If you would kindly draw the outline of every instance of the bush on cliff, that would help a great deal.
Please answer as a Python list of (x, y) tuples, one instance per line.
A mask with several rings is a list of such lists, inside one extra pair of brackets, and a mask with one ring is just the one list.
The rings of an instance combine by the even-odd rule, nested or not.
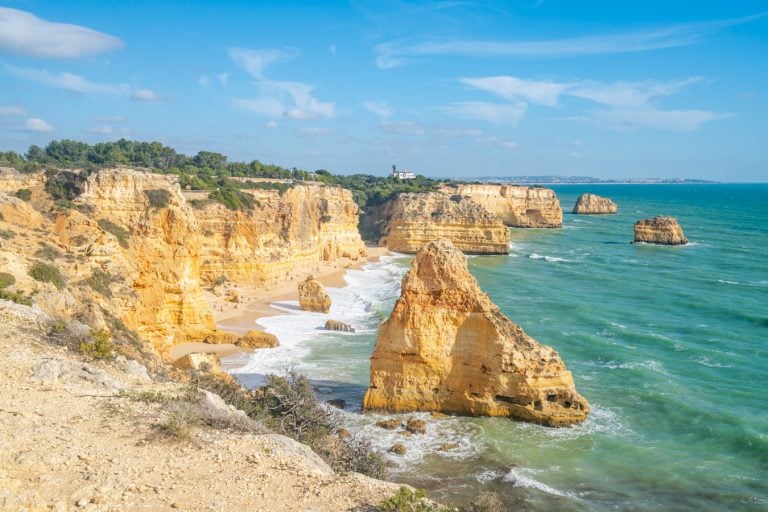
[(112, 297), (112, 293), (110, 288), (110, 284), (120, 281), (120, 278), (106, 272), (98, 268), (94, 268), (90, 277), (80, 283), (88, 286), (105, 297)]
[(41, 262), (35, 262), (28, 272), (31, 277), (37, 281), (50, 283), (60, 290), (64, 285), (64, 280), (58, 268), (52, 265)]
[(0, 272), (0, 290), (4, 289), (9, 286), (13, 285), (16, 281), (14, 276), (12, 274), (5, 272)]
[(107, 219), (99, 219), (97, 223), (101, 229), (114, 235), (117, 239), (119, 243), (122, 247), (127, 249), (129, 246), (130, 232), (124, 228)]
[(53, 200), (60, 200), (71, 201), (81, 194), (84, 187), (85, 177), (78, 172), (50, 170), (46, 172), (46, 178), (45, 191), (52, 196)]
[(58, 249), (48, 244), (43, 243), (41, 248), (37, 250), (34, 254), (35, 257), (43, 259), (50, 261), (54, 261), (62, 256), (62, 252)]
[(168, 206), (170, 202), (171, 194), (168, 190), (162, 189), (149, 189), (144, 191), (144, 193), (147, 198), (149, 203), (152, 208), (164, 208)]
[(9, 291), (5, 289), (8, 287), (14, 285), (16, 281), (14, 276), (12, 274), (4, 272), (0, 272), (0, 299), (9, 300), (16, 303), (31, 306), (32, 304), (31, 300), (19, 291)]
[(114, 347), (110, 333), (104, 329), (91, 329), (89, 334), (85, 339), (81, 341), (79, 347), (81, 353), (92, 356), (97, 359), (112, 359), (114, 356)]
[(32, 193), (30, 189), (23, 188), (18, 190), (17, 190), (15, 194), (14, 195), (18, 198), (26, 202), (30, 202), (32, 195)]

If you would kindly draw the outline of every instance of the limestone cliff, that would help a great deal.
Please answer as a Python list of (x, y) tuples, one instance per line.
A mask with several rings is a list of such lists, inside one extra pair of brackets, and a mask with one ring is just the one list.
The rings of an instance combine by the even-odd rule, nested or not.
[(551, 189), (535, 186), (527, 186), (488, 184), (465, 184), (450, 188), (451, 193), (469, 197), (493, 214), (499, 217), (507, 226), (523, 228), (557, 228), (562, 226), (562, 210), (555, 192)]
[(613, 201), (608, 198), (589, 193), (584, 193), (579, 196), (574, 206), (572, 213), (575, 214), (614, 214), (618, 211), (617, 206)]
[(468, 271), (465, 256), (449, 242), (443, 240), (427, 244), (417, 255), (402, 284), (401, 294), (388, 320), (381, 326), (371, 361), (371, 385), (364, 396), (363, 409), (399, 412), (420, 410), (469, 415), (503, 416), (553, 426), (561, 426), (584, 421), (589, 411), (589, 403), (576, 392), (572, 378), (556, 351), (538, 343), (499, 311)]
[[(173, 176), (159, 175), (127, 169), (110, 169), (91, 174), (82, 184), (82, 192), (74, 201), (75, 208), (58, 207), (45, 192), (45, 174), (22, 177), (32, 187), (33, 199), (31, 205), (0, 191), (0, 271), (12, 273), (17, 283), (8, 291), (42, 291), (34, 296), (34, 302), (51, 315), (77, 319), (97, 328), (124, 325), (149, 341), (161, 355), (167, 355), (173, 343), (216, 338), (214, 321), (201, 289), (222, 276), (238, 284), (266, 285), (286, 281), (295, 268), (311, 268), (320, 261), (332, 261), (343, 256), (354, 259), (366, 253), (356, 227), (357, 208), (349, 191), (334, 187), (297, 185), (281, 195), (276, 190), (254, 191), (257, 206), (250, 212), (231, 211), (220, 205), (204, 202), (199, 209), (189, 204)], [(62, 288), (32, 280), (27, 272), (41, 257), (43, 247), (47, 258), (54, 258), (64, 284)], [(0, 189), (17, 190), (19, 175), (0, 176)]]
[(439, 239), (448, 239), (458, 248), (468, 254), (509, 254), (509, 231), (495, 215), (491, 214), (471, 199), (457, 195), (451, 196), (440, 193), (405, 193), (398, 196), (386, 204), (379, 214), (382, 224), (381, 238), (378, 244), (396, 252), (415, 253), (428, 242)]
[(676, 218), (665, 216), (658, 216), (651, 219), (646, 219), (637, 221), (634, 226), (634, 242), (640, 242), (663, 245), (684, 245), (688, 243), (688, 239), (684, 236), (683, 231)]

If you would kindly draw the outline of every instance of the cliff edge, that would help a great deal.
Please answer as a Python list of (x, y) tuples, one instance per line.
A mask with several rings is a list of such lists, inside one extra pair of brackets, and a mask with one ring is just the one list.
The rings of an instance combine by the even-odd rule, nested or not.
[(451, 188), (449, 192), (464, 196), (468, 196), (487, 210), (500, 218), (506, 226), (522, 228), (557, 228), (562, 227), (562, 211), (558, 198), (552, 189), (536, 186), (527, 186), (488, 184), (465, 184)]
[(402, 284), (401, 294), (389, 318), (380, 328), (374, 352), (371, 357), (371, 384), (364, 397), (363, 410), (400, 411), (439, 411), (444, 413), (479, 416), (500, 416), (552, 426), (562, 426), (584, 421), (589, 411), (589, 404), (575, 389), (572, 377), (556, 351), (537, 342), (506, 317), (481, 289), (467, 268), (466, 257), (447, 240), (428, 243), (418, 254)]

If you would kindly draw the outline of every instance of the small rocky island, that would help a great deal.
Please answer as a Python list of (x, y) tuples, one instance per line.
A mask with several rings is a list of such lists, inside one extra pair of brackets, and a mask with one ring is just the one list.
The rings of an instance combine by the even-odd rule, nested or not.
[(637, 221), (634, 226), (634, 243), (640, 242), (653, 244), (666, 245), (686, 245), (688, 241), (683, 232), (676, 218), (665, 216), (657, 216), (651, 219), (646, 219)]
[(584, 193), (579, 196), (572, 211), (573, 214), (615, 214), (618, 210), (617, 205), (611, 199), (593, 194), (589, 193)]
[(363, 399), (363, 411), (429, 411), (476, 416), (500, 416), (552, 426), (562, 426), (583, 422), (589, 411), (589, 404), (575, 389), (572, 376), (555, 350), (537, 342), (506, 317), (482, 290), (468, 270), (466, 257), (446, 239), (427, 243), (417, 255), (402, 284), (401, 294), (390, 317), (380, 328), (374, 352), (371, 358), (371, 384)]

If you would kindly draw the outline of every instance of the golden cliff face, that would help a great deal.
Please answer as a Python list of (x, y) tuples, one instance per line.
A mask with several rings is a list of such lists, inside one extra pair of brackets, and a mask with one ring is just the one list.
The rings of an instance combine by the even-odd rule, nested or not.
[(646, 219), (637, 221), (634, 226), (634, 242), (639, 242), (662, 245), (686, 245), (688, 241), (684, 234), (676, 218), (664, 216), (658, 216), (651, 219)]
[(217, 203), (207, 204), (203, 208), (191, 210), (199, 226), (201, 253), (201, 270), (204, 281), (211, 282), (222, 276), (233, 282), (242, 284), (269, 285), (287, 280), (295, 269), (312, 269), (319, 261), (332, 261), (344, 257), (355, 260), (365, 255), (365, 247), (357, 229), (358, 209), (350, 191), (341, 188), (306, 185), (298, 185), (281, 194), (272, 190), (254, 190), (253, 194), (258, 203), (257, 209), (247, 212), (230, 210)]
[(509, 231), (498, 218), (467, 197), (451, 196), (440, 193), (405, 193), (388, 202), (380, 212), (383, 224), (382, 235), (379, 244), (397, 252), (414, 253), (420, 250), (426, 243), (440, 239), (448, 239), (458, 248), (468, 254), (509, 254)]
[(579, 196), (574, 206), (572, 213), (575, 214), (614, 214), (618, 211), (617, 206), (613, 201), (608, 198), (589, 193), (584, 193)]
[(554, 191), (548, 188), (510, 185), (486, 184), (468, 184), (455, 186), (452, 190), (453, 193), (469, 197), (489, 211), (499, 217), (507, 226), (523, 228), (555, 228), (562, 227), (562, 210), (558, 199)]
[[(357, 229), (357, 209), (350, 192), (339, 188), (297, 185), (281, 196), (275, 191), (258, 191), (256, 208), (250, 212), (234, 212), (214, 203), (197, 210), (190, 205), (178, 187), (175, 176), (156, 175), (127, 169), (111, 169), (92, 174), (84, 183), (84, 192), (74, 201), (78, 209), (56, 208), (43, 189), (45, 177), (36, 174), (32, 205), (0, 192), (0, 229), (14, 232), (0, 240), (0, 271), (9, 271), (15, 276), (18, 290), (39, 290), (33, 301), (51, 315), (79, 319), (97, 328), (108, 327), (107, 317), (114, 317), (152, 343), (159, 353), (166, 356), (174, 343), (216, 335), (213, 317), (203, 294), (202, 286), (222, 275), (239, 284), (267, 285), (288, 279), (294, 268), (310, 268), (319, 261), (331, 261), (343, 256), (355, 259), (366, 253)], [(31, 280), (26, 271), (41, 257), (35, 253), (45, 243), (60, 253), (55, 262), (67, 285), (61, 289)], [(99, 274), (102, 286), (90, 287), (86, 281)], [(15, 190), (17, 179), (3, 184), (10, 190)], [(43, 215), (35, 209), (37, 198)], [(153, 194), (163, 200), (150, 201)]]
[(412, 268), (404, 279), (400, 296), (389, 319), (381, 326), (371, 362), (371, 385), (364, 396), (363, 409), (398, 412), (413, 411), (429, 411), (478, 416), (501, 416), (553, 426), (567, 425), (584, 421), (589, 411), (589, 404), (575, 389), (572, 377), (555, 350), (538, 343), (502, 314), (481, 289), (468, 271), (465, 256), (446, 240), (428, 243), (417, 255)]

